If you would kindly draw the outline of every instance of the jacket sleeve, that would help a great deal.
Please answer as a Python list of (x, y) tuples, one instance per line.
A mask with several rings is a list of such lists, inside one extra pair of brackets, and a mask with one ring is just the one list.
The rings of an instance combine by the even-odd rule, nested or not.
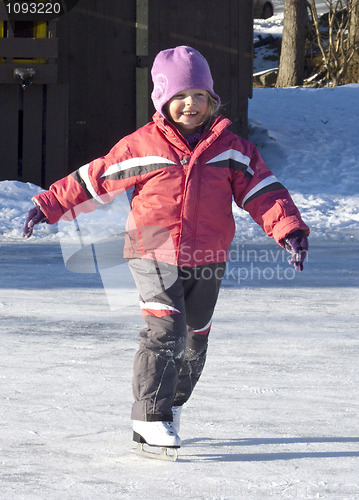
[[(100, 205), (111, 201), (114, 197), (135, 185), (139, 178), (143, 177), (137, 168), (131, 171), (130, 165), (136, 161), (132, 157), (126, 137), (117, 143), (107, 155), (94, 160), (68, 175), (52, 184), (47, 191), (33, 197), (33, 203), (39, 205), (51, 225), (63, 218), (71, 220), (80, 213), (93, 211)], [(122, 171), (127, 175), (118, 175)]]
[(253, 144), (249, 143), (251, 148), (248, 152), (248, 166), (245, 172), (236, 172), (233, 184), (233, 188), (234, 198), (237, 205), (249, 212), (254, 221), (259, 224), (267, 235), (275, 239), (277, 243), (282, 244), (282, 240), (290, 233), (296, 230), (304, 230), (309, 235), (309, 228), (303, 221), (300, 214), (289, 193), (286, 189), (266, 166), (257, 149)]

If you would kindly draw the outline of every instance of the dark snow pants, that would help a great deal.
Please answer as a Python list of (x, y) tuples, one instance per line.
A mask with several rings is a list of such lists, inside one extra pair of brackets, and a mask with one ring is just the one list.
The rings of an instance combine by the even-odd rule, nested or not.
[(132, 419), (152, 421), (158, 420), (172, 421), (172, 405), (180, 406), (188, 400), (202, 372), (205, 362), (211, 321), (225, 269), (225, 263), (213, 264), (194, 267), (178, 267), (143, 259), (129, 259), (129, 266), (140, 294), (140, 304), (147, 327), (139, 333), (139, 347), (134, 360), (133, 392), (135, 399), (132, 410)]

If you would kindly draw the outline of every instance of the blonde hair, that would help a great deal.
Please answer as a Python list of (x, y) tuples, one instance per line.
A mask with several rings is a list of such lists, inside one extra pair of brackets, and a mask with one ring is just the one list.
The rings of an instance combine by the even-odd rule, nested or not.
[(219, 110), (219, 105), (218, 101), (214, 98), (212, 96), (208, 91), (206, 91), (208, 96), (208, 108), (206, 113), (202, 122), (199, 126), (203, 125), (204, 127), (204, 131), (208, 131), (214, 122), (217, 115), (217, 111)]

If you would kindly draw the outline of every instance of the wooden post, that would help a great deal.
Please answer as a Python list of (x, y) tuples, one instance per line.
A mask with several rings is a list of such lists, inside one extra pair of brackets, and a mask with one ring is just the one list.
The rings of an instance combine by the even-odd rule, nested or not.
[(148, 110), (149, 91), (148, 86), (149, 71), (148, 64), (148, 18), (149, 0), (137, 0), (136, 9), (136, 129), (144, 125), (149, 121)]

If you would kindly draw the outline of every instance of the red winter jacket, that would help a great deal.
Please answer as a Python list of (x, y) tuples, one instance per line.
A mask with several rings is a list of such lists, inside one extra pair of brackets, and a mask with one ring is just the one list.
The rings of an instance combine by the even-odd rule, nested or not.
[(286, 235), (295, 230), (302, 229), (309, 232), (288, 192), (268, 169), (254, 145), (228, 130), (231, 121), (223, 117), (219, 117), (192, 152), (176, 128), (156, 112), (151, 122), (118, 142), (107, 155), (93, 161), (50, 186), (49, 190), (34, 197), (51, 224), (56, 222), (66, 213), (72, 210), (72, 217), (78, 211), (89, 211), (110, 200), (119, 193), (134, 187), (125, 253), (126, 258), (143, 256), (152, 258), (155, 246), (155, 259), (179, 265), (192, 266), (228, 260), (228, 248), (234, 236), (235, 226), (232, 211), (232, 199), (241, 207), (245, 209), (267, 234), (279, 243)]

